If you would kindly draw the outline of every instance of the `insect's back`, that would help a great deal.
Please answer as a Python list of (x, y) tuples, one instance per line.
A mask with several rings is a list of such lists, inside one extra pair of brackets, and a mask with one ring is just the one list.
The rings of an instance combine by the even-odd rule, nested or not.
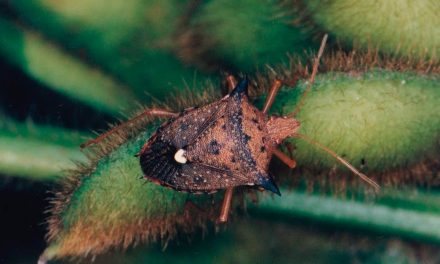
[(140, 153), (140, 159), (142, 170), (147, 178), (178, 190), (193, 192), (204, 191), (208, 192), (233, 186), (248, 185), (260, 185), (267, 189), (279, 193), (277, 188), (268, 174), (268, 165), (272, 155), (268, 148), (268, 142), (265, 142), (267, 134), (266, 123), (268, 118), (249, 103), (246, 94), (247, 82), (241, 82), (230, 95), (211, 104), (198, 108), (185, 111), (182, 115), (162, 126), (149, 140)]

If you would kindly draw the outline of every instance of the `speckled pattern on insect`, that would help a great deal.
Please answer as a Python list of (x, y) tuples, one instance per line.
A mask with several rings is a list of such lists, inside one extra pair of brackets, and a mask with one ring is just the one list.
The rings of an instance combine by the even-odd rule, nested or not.
[[(272, 149), (285, 138), (294, 134), (299, 127), (299, 122), (292, 118), (276, 117), (269, 117), (257, 109), (249, 102), (247, 94), (248, 80), (242, 80), (231, 93), (220, 100), (202, 107), (189, 109), (162, 125), (148, 141), (139, 153), (141, 166), (146, 178), (179, 191), (196, 192), (212, 192), (219, 189), (245, 185), (252, 186), (256, 185), (279, 194), (278, 188), (268, 172), (269, 163), (273, 155)], [(280, 129), (273, 129), (274, 124), (280, 125)]]

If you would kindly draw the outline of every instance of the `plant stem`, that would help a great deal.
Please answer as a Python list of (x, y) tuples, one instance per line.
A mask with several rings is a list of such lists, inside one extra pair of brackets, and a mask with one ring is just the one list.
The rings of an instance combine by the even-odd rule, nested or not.
[[(394, 235), (408, 238), (440, 243), (440, 216), (439, 212), (420, 211), (413, 208), (392, 207), (391, 205), (339, 199), (337, 198), (284, 190), (281, 198), (273, 198), (267, 194), (260, 195), (260, 200), (258, 204), (250, 204), (249, 208), (250, 214), (264, 215), (272, 217), (277, 216), (288, 221), (295, 218), (311, 220), (317, 222), (339, 226), (345, 228), (349, 228), (373, 231), (383, 234)], [(440, 194), (436, 199), (440, 202)]]

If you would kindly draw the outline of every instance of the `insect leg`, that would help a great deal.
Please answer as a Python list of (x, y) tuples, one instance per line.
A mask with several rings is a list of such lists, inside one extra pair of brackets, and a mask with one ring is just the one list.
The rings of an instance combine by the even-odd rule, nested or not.
[(272, 105), (275, 99), (276, 95), (281, 87), (282, 86), (282, 82), (279, 80), (275, 80), (270, 90), (265, 102), (262, 112), (265, 114), (266, 114)]
[(162, 109), (156, 108), (152, 108), (150, 109), (146, 109), (145, 111), (131, 119), (119, 125), (100, 135), (96, 138), (88, 141), (80, 145), (82, 146), (79, 147), (84, 148), (90, 146), (90, 145), (98, 143), (106, 138), (110, 135), (116, 132), (122, 128), (134, 123), (143, 118), (147, 116), (161, 118), (168, 118), (177, 117), (179, 113), (175, 113)]
[(228, 88), (228, 93), (229, 93), (234, 89), (237, 84), (237, 82), (234, 76), (232, 75), (228, 75), (226, 79), (227, 80)]
[(290, 168), (292, 169), (296, 167), (296, 161), (293, 159), (292, 159), (285, 154), (281, 151), (275, 148), (272, 150), (274, 155), (276, 156), (284, 163)]
[(225, 193), (222, 206), (221, 211), (218, 222), (220, 223), (224, 223), (227, 222), (231, 205), (233, 193), (233, 187), (228, 187), (230, 188), (227, 188)]
[(329, 35), (325, 34), (321, 42), (321, 44), (317, 55), (314, 61), (312, 72), (306, 88), (300, 101), (293, 112), (287, 116), (291, 117), (295, 117), (299, 112), (304, 103), (308, 93), (310, 92), (311, 88), (314, 83), (316, 74), (317, 74), (319, 65), (320, 59), (323, 54), (326, 43), (328, 36)]

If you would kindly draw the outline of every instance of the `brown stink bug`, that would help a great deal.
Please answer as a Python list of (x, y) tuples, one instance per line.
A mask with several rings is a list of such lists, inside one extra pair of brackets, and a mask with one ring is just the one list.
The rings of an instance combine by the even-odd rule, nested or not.
[[(226, 223), (231, 202), (234, 187), (241, 186), (257, 186), (280, 195), (280, 191), (269, 172), (269, 164), (274, 154), (291, 168), (295, 168), (296, 162), (276, 148), (286, 137), (301, 137), (318, 146), (332, 155), (364, 180), (378, 189), (377, 184), (354, 168), (346, 161), (330, 150), (298, 133), (300, 125), (299, 121), (289, 116), (271, 116), (267, 114), (282, 83), (277, 79), (273, 84), (261, 111), (251, 104), (248, 98), (248, 79), (241, 80), (238, 84), (233, 77), (229, 76), (227, 80), (231, 92), (221, 99), (210, 104), (197, 108), (188, 109), (178, 114), (159, 109), (150, 109), (128, 122), (132, 122), (138, 118), (146, 115), (151, 116), (171, 118), (156, 131), (144, 145), (138, 154), (141, 167), (146, 179), (151, 181), (176, 190), (195, 193), (209, 193), (222, 189), (226, 189), (225, 195), (219, 221)], [(314, 64), (309, 87), (311, 87), (317, 71), (318, 62), (324, 47), (326, 36)], [(96, 142), (112, 132), (112, 130), (88, 143)]]

